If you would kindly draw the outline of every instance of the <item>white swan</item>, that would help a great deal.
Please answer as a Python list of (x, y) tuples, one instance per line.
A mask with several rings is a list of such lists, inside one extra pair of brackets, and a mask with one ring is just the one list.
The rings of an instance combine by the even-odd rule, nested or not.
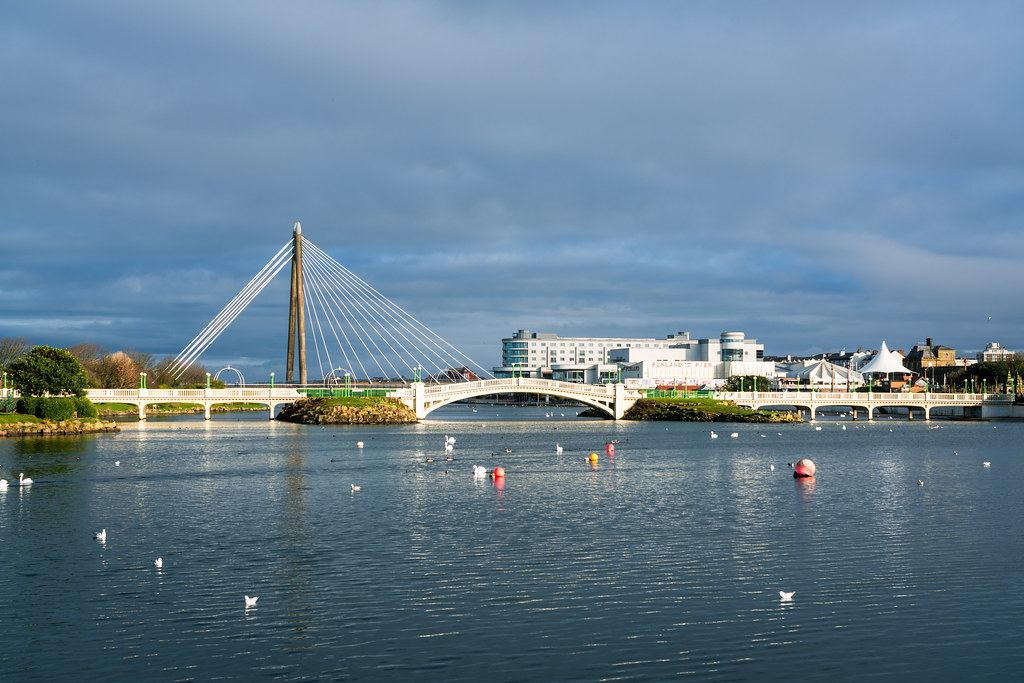
[(116, 460), (114, 464), (116, 466), (120, 466), (120, 460)]
[(734, 432), (729, 435), (732, 438), (736, 438), (740, 435), (738, 433)]
[(563, 448), (560, 444), (556, 443), (556, 454), (561, 455), (563, 452)]
[(485, 467), (477, 465), (474, 465), (473, 468), (474, 478), (480, 478), (486, 476), (487, 472)]
[(258, 596), (251, 597), (247, 595), (244, 596), (245, 602), (245, 607), (248, 608), (255, 607), (258, 599)]
[(106, 538), (106, 530), (105, 528), (100, 531), (93, 533), (94, 539), (105, 542)]
[(159, 569), (163, 567), (163, 562), (162, 557), (157, 557), (153, 562), (154, 566)]
[(714, 439), (718, 438), (718, 434), (713, 431), (710, 432), (710, 436), (713, 440)]
[(23, 473), (19, 473), (19, 486), (28, 486), (34, 483), (31, 478), (26, 478)]
[(8, 480), (4, 479), (0, 479), (0, 490), (7, 490), (9, 484)]
[(789, 592), (779, 591), (780, 601), (792, 601), (795, 591)]

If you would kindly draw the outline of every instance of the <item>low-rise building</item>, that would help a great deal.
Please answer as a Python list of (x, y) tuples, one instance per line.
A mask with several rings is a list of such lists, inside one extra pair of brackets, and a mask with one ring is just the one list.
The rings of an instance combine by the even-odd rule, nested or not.
[(923, 374), (926, 368), (953, 366), (957, 364), (955, 349), (940, 345), (934, 345), (930, 336), (924, 345), (916, 345), (908, 352), (904, 360), (904, 365), (914, 372)]

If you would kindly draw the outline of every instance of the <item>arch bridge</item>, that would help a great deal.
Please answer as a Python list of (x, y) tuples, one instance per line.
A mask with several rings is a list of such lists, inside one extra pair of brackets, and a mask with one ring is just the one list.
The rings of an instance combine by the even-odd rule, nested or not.
[(413, 383), (410, 387), (397, 390), (393, 395), (400, 399), (416, 413), (417, 419), (422, 419), (432, 411), (454, 402), (468, 398), (505, 393), (519, 393), (555, 396), (581, 402), (606, 413), (616, 420), (621, 419), (626, 410), (644, 395), (639, 391), (627, 389), (621, 384), (589, 385), (526, 377), (514, 377), (445, 384), (427, 385), (422, 382)]
[(911, 418), (915, 410), (922, 410), (925, 420), (930, 420), (932, 409), (948, 407), (977, 410), (978, 417), (987, 418), (1010, 417), (1014, 415), (1014, 398), (1013, 394), (937, 393), (811, 392), (719, 392), (715, 394), (715, 399), (726, 400), (754, 410), (775, 406), (789, 406), (808, 409), (811, 421), (815, 420), (817, 410), (824, 407), (860, 409), (867, 413), (869, 421), (873, 419), (876, 408), (907, 408)]

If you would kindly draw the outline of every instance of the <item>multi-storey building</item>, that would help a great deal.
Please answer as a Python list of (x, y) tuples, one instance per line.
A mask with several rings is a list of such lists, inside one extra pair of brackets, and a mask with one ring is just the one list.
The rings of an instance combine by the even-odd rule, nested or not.
[(980, 362), (1013, 360), (1016, 356), (1016, 353), (1000, 346), (998, 342), (990, 342), (986, 345), (985, 349), (977, 354), (977, 360)]
[(511, 337), (502, 340), (502, 365), (493, 369), (496, 377), (509, 377), (517, 375), (548, 378), (557, 380), (594, 383), (623, 380), (671, 384), (680, 382), (713, 383), (735, 374), (755, 374), (774, 377), (774, 364), (763, 361), (763, 346), (739, 332), (726, 332), (717, 339), (691, 339), (688, 332), (673, 333), (663, 339), (643, 338), (563, 338), (551, 333), (534, 333), (527, 330), (520, 330)]

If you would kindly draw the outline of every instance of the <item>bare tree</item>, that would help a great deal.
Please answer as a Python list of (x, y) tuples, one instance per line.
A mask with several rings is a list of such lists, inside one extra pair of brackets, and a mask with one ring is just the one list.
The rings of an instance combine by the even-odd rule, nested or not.
[(19, 359), (25, 355), (31, 347), (29, 340), (24, 337), (4, 337), (0, 339), (0, 368), (4, 368), (11, 362)]
[(91, 386), (100, 387), (104, 386), (101, 382), (99, 375), (100, 367), (105, 358), (109, 355), (109, 351), (95, 343), (89, 342), (81, 342), (68, 348), (67, 351), (78, 360), (85, 372)]

